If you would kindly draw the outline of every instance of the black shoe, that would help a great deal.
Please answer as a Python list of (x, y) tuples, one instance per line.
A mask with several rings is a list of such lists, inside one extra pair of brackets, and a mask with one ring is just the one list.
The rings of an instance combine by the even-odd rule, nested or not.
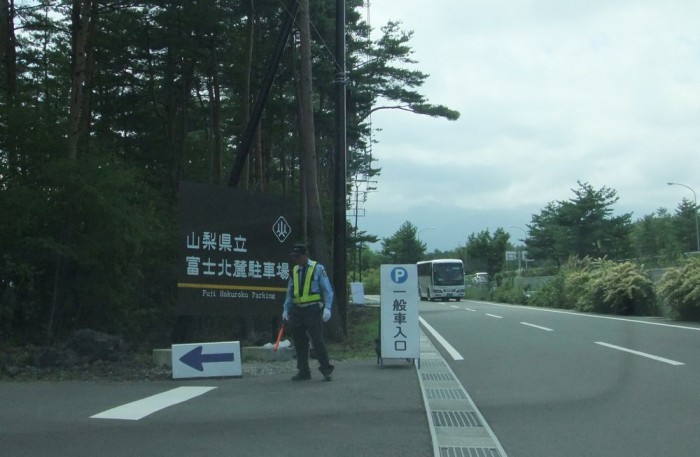
[(310, 380), (311, 376), (309, 371), (300, 371), (290, 379), (293, 381), (301, 381)]
[(334, 365), (328, 365), (330, 366), (325, 368), (323, 367), (319, 368), (319, 370), (322, 374), (324, 378), (324, 381), (328, 381), (327, 382), (332, 380), (332, 376), (331, 375), (334, 369)]

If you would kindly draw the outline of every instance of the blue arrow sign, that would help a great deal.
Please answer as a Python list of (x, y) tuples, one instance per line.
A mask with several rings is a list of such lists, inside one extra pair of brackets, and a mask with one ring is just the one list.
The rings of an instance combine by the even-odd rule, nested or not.
[(202, 354), (203, 346), (198, 346), (193, 349), (181, 357), (180, 361), (189, 366), (201, 372), (204, 370), (203, 363), (231, 362), (234, 361), (234, 353), (224, 353)]

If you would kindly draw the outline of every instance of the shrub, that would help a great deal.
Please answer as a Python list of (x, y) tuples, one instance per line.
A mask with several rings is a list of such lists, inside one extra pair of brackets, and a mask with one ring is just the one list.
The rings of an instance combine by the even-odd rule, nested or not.
[(565, 276), (562, 274), (558, 274), (554, 278), (543, 285), (540, 290), (531, 293), (529, 304), (533, 306), (546, 307), (567, 308), (567, 303), (565, 291)]
[(528, 298), (524, 290), (521, 286), (509, 284), (507, 284), (495, 289), (492, 295), (494, 301), (503, 303), (516, 304), (527, 304)]
[(700, 260), (696, 259), (689, 259), (682, 267), (671, 269), (665, 273), (658, 287), (659, 295), (671, 309), (678, 318), (685, 320), (700, 320)]
[(362, 281), (364, 285), (364, 290), (365, 294), (374, 295), (380, 294), (380, 273), (379, 269), (374, 268), (363, 272), (363, 277)]
[(580, 271), (574, 271), (570, 272), (565, 276), (564, 285), (564, 291), (562, 308), (571, 309), (588, 312), (594, 311), (595, 305), (592, 296), (590, 284), (592, 279), (590, 271), (587, 268)]
[(500, 279), (499, 286), (492, 291), (492, 299), (497, 302), (516, 304), (527, 304), (528, 297), (524, 288), (522, 279), (512, 274), (504, 274), (496, 277)]
[(655, 313), (655, 292), (653, 283), (645, 273), (642, 265), (638, 266), (628, 262), (616, 263), (606, 260), (604, 268), (599, 269), (600, 273), (593, 281), (594, 291), (594, 297), (601, 304), (603, 312), (627, 315), (646, 315)]
[(655, 293), (652, 281), (646, 275), (642, 266), (637, 266), (629, 262), (619, 263), (603, 259), (595, 260), (584, 258), (582, 259), (571, 259), (558, 275), (535, 294), (530, 303), (536, 306), (545, 306), (580, 310), (578, 311), (623, 314), (651, 314), (655, 312)]
[(468, 284), (465, 288), (465, 299), (469, 300), (473, 300), (490, 301), (492, 298), (491, 288), (487, 285), (478, 285)]

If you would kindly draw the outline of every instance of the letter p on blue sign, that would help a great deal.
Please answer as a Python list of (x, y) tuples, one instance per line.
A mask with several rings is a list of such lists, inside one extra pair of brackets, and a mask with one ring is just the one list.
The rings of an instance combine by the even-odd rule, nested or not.
[(391, 271), (391, 275), (392, 281), (398, 284), (400, 284), (406, 281), (408, 277), (408, 273), (406, 269), (402, 267), (396, 267)]

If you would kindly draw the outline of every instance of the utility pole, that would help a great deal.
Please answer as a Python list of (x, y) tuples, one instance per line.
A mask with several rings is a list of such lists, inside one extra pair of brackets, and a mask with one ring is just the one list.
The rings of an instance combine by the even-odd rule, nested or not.
[[(360, 270), (359, 280), (362, 281), (361, 251), (364, 244), (360, 242), (358, 244), (359, 224), (359, 217), (364, 217), (365, 213), (365, 209), (358, 206), (367, 202), (367, 196), (369, 192), (376, 190), (376, 187), (372, 187), (372, 184), (376, 184), (377, 180), (371, 180), (368, 174), (364, 175), (360, 175), (360, 173), (356, 173), (353, 179), (354, 205), (350, 214), (354, 219), (354, 225), (353, 230), (354, 236), (353, 259), (353, 283), (356, 279), (356, 272)], [(362, 185), (366, 186), (361, 190)]]
[(347, 335), (347, 256), (346, 244), (347, 232), (346, 207), (346, 172), (347, 164), (346, 149), (346, 92), (345, 21), (345, 0), (336, 0), (336, 29), (335, 58), (336, 62), (335, 87), (335, 130), (334, 219), (333, 254), (333, 279), (335, 294), (335, 299), (339, 309), (344, 333)]
[[(355, 192), (355, 196), (354, 215), (355, 219), (354, 224), (354, 241), (355, 245), (353, 248), (353, 258), (355, 259), (353, 271), (353, 282), (357, 281), (356, 280), (356, 274), (358, 269), (360, 268), (358, 257), (359, 257), (358, 246), (358, 228), (359, 206), (359, 182), (356, 175), (354, 182)], [(357, 255), (355, 254), (357, 251)]]

